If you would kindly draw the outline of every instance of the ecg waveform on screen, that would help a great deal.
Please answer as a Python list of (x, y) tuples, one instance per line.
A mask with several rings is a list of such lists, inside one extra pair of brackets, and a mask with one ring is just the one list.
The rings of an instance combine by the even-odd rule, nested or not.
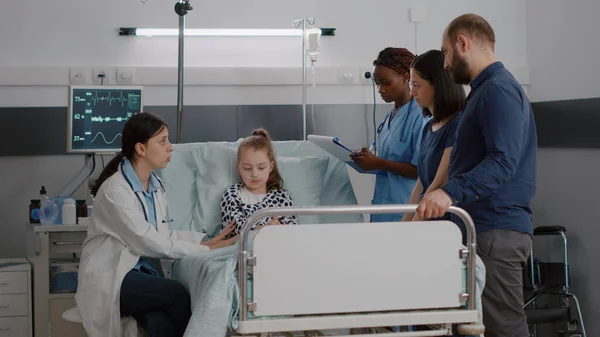
[(124, 122), (128, 120), (128, 117), (112, 117), (92, 116), (91, 119), (92, 122), (108, 122), (113, 121), (120, 122)]
[(92, 138), (91, 143), (95, 143), (94, 142), (99, 136), (103, 139), (105, 144), (109, 145), (115, 142), (116, 139), (121, 136), (122, 138), (122, 134), (121, 133), (117, 133), (114, 138), (110, 141), (107, 140), (105, 136), (102, 132), (97, 132), (93, 139)]
[(98, 96), (97, 91), (93, 97), (92, 95), (92, 101), (94, 102), (94, 106), (98, 104), (99, 100), (101, 102), (108, 102), (110, 106), (112, 103), (116, 101), (121, 103), (121, 106), (124, 106), (125, 102), (129, 101), (128, 100), (127, 98), (123, 97), (123, 93), (120, 93), (118, 97), (113, 97), (109, 91), (108, 96)]
[(124, 107), (126, 102), (130, 102), (132, 106), (137, 106), (139, 103), (139, 95), (129, 95), (126, 97), (121, 91), (116, 95), (113, 93), (109, 92), (104, 96), (98, 94), (98, 91), (89, 91), (85, 93), (86, 97), (74, 96), (74, 102), (79, 103), (87, 102), (87, 106), (92, 106), (90, 105), (96, 106), (100, 103), (108, 103), (109, 106), (112, 106), (114, 102), (119, 102), (121, 105), (121, 107)]

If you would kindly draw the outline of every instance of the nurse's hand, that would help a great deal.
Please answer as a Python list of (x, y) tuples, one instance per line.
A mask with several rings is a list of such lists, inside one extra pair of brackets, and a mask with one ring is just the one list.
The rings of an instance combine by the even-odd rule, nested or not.
[(367, 148), (364, 147), (360, 149), (361, 150), (355, 149), (353, 150), (354, 154), (351, 154), (349, 155), (351, 159), (355, 157), (356, 156), (364, 154), (368, 152), (369, 152)]
[(379, 164), (380, 158), (367, 151), (362, 151), (357, 155), (350, 158), (362, 169), (366, 171), (378, 169), (380, 165)]
[(448, 208), (452, 205), (452, 200), (442, 189), (438, 189), (425, 195), (419, 204), (417, 208), (417, 214), (423, 219), (428, 219), (442, 217), (445, 213)]
[(201, 242), (200, 245), (204, 245), (209, 247), (209, 249), (214, 249), (229, 246), (237, 242), (238, 238), (237, 235), (231, 238), (227, 239), (225, 238), (235, 230), (236, 226), (234, 222), (231, 222), (222, 232), (215, 237), (209, 240)]

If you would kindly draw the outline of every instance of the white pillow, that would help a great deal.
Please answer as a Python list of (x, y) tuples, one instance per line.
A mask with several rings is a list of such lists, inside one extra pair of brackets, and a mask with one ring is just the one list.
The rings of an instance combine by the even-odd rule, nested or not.
[(171, 229), (188, 230), (202, 230), (202, 228), (195, 226), (198, 220), (197, 208), (198, 200), (197, 190), (193, 182), (196, 174), (196, 165), (189, 153), (191, 147), (184, 147), (180, 145), (174, 147), (174, 151), (171, 154), (171, 161), (166, 169), (156, 171), (157, 175), (161, 178), (167, 194), (169, 216), (174, 220), (170, 225)]
[[(273, 143), (277, 154), (286, 157), (298, 157), (313, 156), (328, 157), (329, 161), (328, 168), (324, 176), (321, 197), (321, 205), (335, 206), (336, 205), (357, 205), (357, 200), (347, 171), (346, 164), (313, 143), (306, 141), (278, 141)], [(364, 222), (362, 214), (346, 214), (323, 214), (319, 215), (319, 223), (349, 223)]]
[[(320, 157), (310, 156), (308, 157), (277, 157), (277, 163), (283, 182), (283, 186), (290, 194), (295, 206), (317, 206), (321, 205), (321, 195), (324, 177), (328, 167), (329, 161), (329, 157)], [(319, 214), (313, 215), (305, 215), (299, 216), (299, 220), (300, 224), (315, 224), (319, 223)]]
[(240, 180), (235, 168), (237, 154), (235, 149), (220, 143), (205, 143), (189, 152), (195, 162), (197, 167), (195, 178), (195, 182), (189, 182), (196, 187), (198, 197), (197, 202), (197, 209), (199, 214), (200, 228), (205, 229), (207, 234), (212, 236), (217, 234), (221, 228), (220, 205), (222, 196), (226, 189)]

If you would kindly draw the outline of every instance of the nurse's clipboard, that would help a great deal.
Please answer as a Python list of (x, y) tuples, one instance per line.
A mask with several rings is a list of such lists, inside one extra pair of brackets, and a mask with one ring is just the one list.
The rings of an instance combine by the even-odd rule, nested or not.
[(350, 159), (350, 155), (355, 153), (346, 146), (336, 137), (332, 137), (316, 135), (308, 135), (307, 138), (308, 140), (321, 148), (348, 165), (358, 172), (368, 174), (376, 174), (382, 171), (376, 170), (366, 171), (362, 169), (357, 165)]

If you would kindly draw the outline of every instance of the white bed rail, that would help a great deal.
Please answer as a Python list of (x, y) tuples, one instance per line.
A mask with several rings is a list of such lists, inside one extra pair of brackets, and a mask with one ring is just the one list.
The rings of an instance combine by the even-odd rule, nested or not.
[[(264, 209), (253, 214), (248, 220), (240, 232), (239, 237), (238, 272), (238, 278), (240, 294), (240, 322), (249, 321), (248, 316), (248, 311), (254, 309), (250, 307), (251, 303), (248, 298), (248, 285), (246, 281), (248, 274), (249, 268), (254, 262), (248, 249), (248, 236), (250, 229), (262, 219), (266, 217), (273, 217), (287, 215), (341, 214), (356, 214), (381, 213), (385, 214), (398, 213), (415, 213), (418, 205), (406, 205), (381, 205), (359, 206), (330, 206), (308, 207), (292, 207), (272, 208)], [(447, 212), (454, 214), (461, 218), (466, 225), (467, 237), (467, 248), (461, 251), (462, 257), (466, 259), (467, 269), (467, 278), (466, 282), (467, 298), (467, 310), (472, 311), (476, 311), (476, 234), (474, 224), (471, 218), (467, 212), (457, 207), (450, 207)], [(397, 336), (420, 336), (409, 333), (410, 334), (400, 334)], [(471, 328), (467, 324), (463, 324), (463, 329), (467, 329)]]

